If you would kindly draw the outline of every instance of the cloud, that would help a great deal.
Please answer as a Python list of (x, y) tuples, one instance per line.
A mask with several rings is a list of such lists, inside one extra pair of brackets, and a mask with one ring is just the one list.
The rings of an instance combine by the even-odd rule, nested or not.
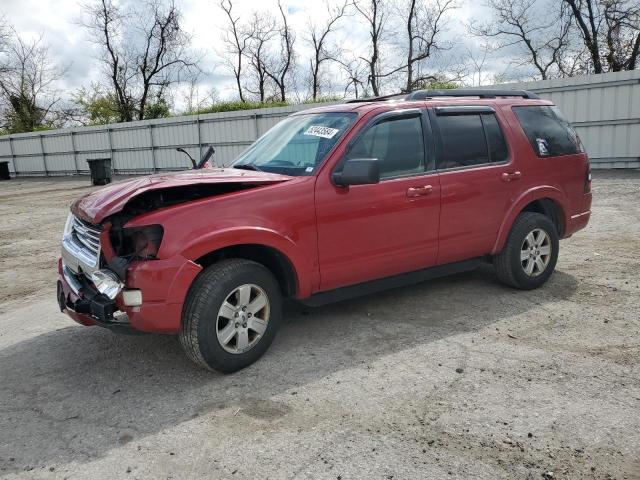
[[(101, 74), (98, 52), (78, 22), (81, 12), (79, 0), (0, 0), (0, 11), (22, 35), (34, 37), (41, 34), (50, 47), (50, 52), (55, 62), (68, 66), (68, 74), (59, 86), (69, 93), (100, 78)], [(202, 55), (204, 72), (201, 81), (204, 86), (216, 88), (222, 98), (235, 97), (234, 79), (223, 60), (224, 46), (221, 38), (227, 26), (227, 20), (217, 0), (176, 0), (183, 14), (183, 28), (192, 35), (194, 49)], [(310, 21), (322, 23), (328, 16), (326, 4), (321, 1), (297, 0), (283, 0), (283, 5), (289, 15), (289, 20), (296, 32), (296, 49), (304, 71), (308, 68), (306, 59), (312, 51), (307, 40)], [(433, 65), (445, 64), (455, 57), (463, 55), (466, 50), (478, 51), (479, 42), (467, 36), (464, 24), (472, 18), (486, 18), (486, 10), (474, 1), (468, 0), (451, 15), (448, 37), (459, 41), (456, 48), (441, 55)], [(368, 38), (367, 27), (356, 13), (351, 13), (336, 31), (335, 39), (346, 51), (361, 52), (366, 51)], [(238, 16), (245, 17), (254, 10), (278, 16), (277, 0), (235, 0), (234, 11)], [(396, 51), (388, 49), (382, 53), (389, 65), (398, 60)], [(341, 72), (334, 65), (330, 74), (333, 79), (339, 78)], [(498, 69), (505, 62), (493, 59), (491, 67)], [(388, 34), (393, 37), (397, 34), (392, 30)]]

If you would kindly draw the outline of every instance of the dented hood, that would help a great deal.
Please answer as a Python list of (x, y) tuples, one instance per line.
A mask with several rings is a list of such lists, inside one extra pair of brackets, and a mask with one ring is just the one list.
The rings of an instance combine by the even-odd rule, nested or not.
[(117, 182), (91, 192), (77, 200), (72, 206), (73, 213), (91, 223), (99, 223), (107, 217), (122, 210), (131, 199), (147, 191), (167, 189), (202, 184), (244, 184), (251, 186), (283, 182), (294, 178), (284, 175), (230, 168), (213, 168), (207, 169), (153, 175)]

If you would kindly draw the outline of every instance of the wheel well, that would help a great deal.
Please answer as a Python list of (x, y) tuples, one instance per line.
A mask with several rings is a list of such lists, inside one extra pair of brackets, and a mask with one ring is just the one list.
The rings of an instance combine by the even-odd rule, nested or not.
[(561, 207), (553, 200), (548, 198), (544, 198), (535, 200), (526, 205), (521, 211), (526, 211), (540, 213), (549, 217), (553, 222), (556, 227), (559, 236), (562, 237), (564, 233), (564, 224)]
[(254, 244), (242, 244), (227, 247), (211, 252), (197, 259), (195, 262), (205, 268), (221, 260), (231, 258), (241, 258), (254, 261), (263, 265), (271, 271), (279, 282), (282, 292), (285, 297), (290, 297), (295, 295), (297, 290), (297, 278), (293, 266), (287, 257), (276, 249), (264, 245)]

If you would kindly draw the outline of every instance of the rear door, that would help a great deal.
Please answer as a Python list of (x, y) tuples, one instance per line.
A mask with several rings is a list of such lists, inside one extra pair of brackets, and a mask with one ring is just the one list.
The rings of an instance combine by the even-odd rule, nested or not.
[(514, 192), (522, 174), (514, 168), (504, 132), (507, 126), (490, 106), (456, 107), (435, 108), (430, 110), (436, 143), (436, 167), (440, 177), (441, 195), (441, 219), (440, 223), (438, 265), (485, 255), (491, 251), (496, 240), (500, 226), (511, 204)]
[(341, 163), (348, 158), (377, 158), (380, 163), (381, 180), (379, 184), (338, 187), (331, 182), (331, 171), (320, 177), (316, 186), (316, 202), (321, 289), (328, 290), (427, 267), (435, 264), (438, 246), (438, 228), (440, 204), (440, 190), (437, 175), (433, 170), (432, 142), (424, 140), (424, 132), (429, 124), (423, 110), (411, 110), (387, 112), (376, 117), (358, 134), (335, 169), (340, 170)]

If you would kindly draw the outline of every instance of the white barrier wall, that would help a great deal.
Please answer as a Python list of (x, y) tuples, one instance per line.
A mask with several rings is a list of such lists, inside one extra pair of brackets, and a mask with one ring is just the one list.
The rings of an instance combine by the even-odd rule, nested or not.
[[(293, 106), (189, 116), (89, 127), (81, 127), (5, 136), (0, 137), (0, 161), (9, 161), (11, 171), (18, 175), (62, 175), (88, 172), (87, 159), (110, 157), (116, 173), (144, 173), (188, 168), (190, 164), (186, 156), (174, 150), (181, 146), (197, 159), (209, 143), (216, 147), (215, 161), (217, 165), (226, 165), (256, 139), (283, 118), (294, 112), (309, 108), (315, 105), (297, 105)], [(507, 88), (527, 89), (553, 101), (574, 125), (590, 155), (593, 168), (640, 168), (640, 70), (507, 85)]]
[(574, 125), (589, 154), (593, 168), (640, 168), (640, 70), (636, 70), (561, 79), (555, 79), (510, 85), (509, 88), (526, 89), (554, 102)]

